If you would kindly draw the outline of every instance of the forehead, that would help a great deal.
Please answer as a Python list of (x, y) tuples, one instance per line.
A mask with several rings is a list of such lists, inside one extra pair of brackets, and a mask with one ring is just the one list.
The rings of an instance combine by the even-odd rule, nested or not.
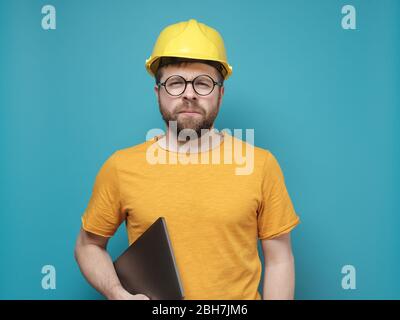
[(187, 80), (191, 79), (201, 74), (206, 74), (210, 76), (216, 80), (218, 71), (213, 67), (209, 65), (203, 63), (193, 62), (186, 62), (178, 65), (168, 65), (162, 68), (162, 74), (162, 78), (161, 76), (162, 81), (172, 75), (179, 75), (183, 76)]

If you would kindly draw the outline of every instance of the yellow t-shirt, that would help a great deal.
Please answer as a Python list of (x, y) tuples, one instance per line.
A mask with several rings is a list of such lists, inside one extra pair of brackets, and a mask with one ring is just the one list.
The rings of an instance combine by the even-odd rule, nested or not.
[[(126, 222), (129, 244), (133, 243), (159, 216), (165, 217), (168, 230), (186, 299), (262, 299), (258, 290), (262, 268), (257, 248), (257, 239), (269, 239), (290, 231), (301, 221), (295, 212), (284, 182), (284, 176), (276, 159), (270, 151), (254, 146), (254, 159), (251, 174), (235, 174), (238, 164), (234, 162), (224, 163), (228, 153), (234, 151), (235, 142), (242, 146), (242, 151), (246, 150), (247, 142), (238, 139), (230, 134), (224, 133), (224, 139), (218, 146), (211, 150), (189, 155), (164, 150), (158, 145), (156, 137), (138, 145), (116, 151), (104, 163), (97, 175), (89, 203), (82, 217), (83, 228), (87, 231), (106, 237), (112, 237), (122, 222)], [(159, 155), (163, 154), (176, 159), (175, 164), (167, 163), (152, 163), (148, 157), (150, 149), (153, 154)], [(220, 156), (218, 163), (201, 161), (205, 155)], [(186, 164), (180, 157), (191, 158), (192, 164)]]

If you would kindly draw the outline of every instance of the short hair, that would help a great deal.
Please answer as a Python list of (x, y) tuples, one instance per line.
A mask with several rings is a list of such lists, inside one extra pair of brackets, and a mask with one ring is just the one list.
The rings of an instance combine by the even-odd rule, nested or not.
[(218, 77), (217, 81), (223, 83), (224, 79), (223, 75), (223, 71), (225, 68), (222, 64), (216, 61), (189, 58), (175, 57), (161, 57), (158, 62), (158, 65), (157, 70), (155, 74), (155, 80), (157, 85), (159, 83), (162, 76), (162, 72), (161, 69), (166, 66), (169, 65), (179, 65), (187, 63), (203, 63), (211, 66), (215, 68), (218, 72)]

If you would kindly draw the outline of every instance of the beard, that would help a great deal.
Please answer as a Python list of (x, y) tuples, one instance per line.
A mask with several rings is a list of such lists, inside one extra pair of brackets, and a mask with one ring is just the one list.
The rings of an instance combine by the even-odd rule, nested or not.
[[(174, 111), (170, 112), (167, 108), (166, 109), (158, 98), (159, 109), (163, 119), (169, 128), (169, 121), (176, 121), (177, 131), (178, 136), (180, 132), (185, 129), (191, 129), (195, 131), (198, 137), (205, 133), (204, 129), (210, 130), (214, 123), (219, 111), (219, 104), (213, 105), (209, 114), (196, 102), (188, 102), (181, 104), (176, 107)], [(180, 111), (181, 112), (185, 110), (188, 110), (199, 113), (198, 115), (188, 116), (180, 115)]]

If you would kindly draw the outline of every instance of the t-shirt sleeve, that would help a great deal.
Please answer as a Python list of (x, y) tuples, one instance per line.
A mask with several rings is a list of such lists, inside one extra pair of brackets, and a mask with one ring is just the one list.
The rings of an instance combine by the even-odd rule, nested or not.
[(116, 166), (116, 153), (113, 153), (104, 163), (97, 174), (90, 199), (81, 219), (83, 229), (87, 231), (101, 236), (108, 237), (112, 237), (120, 225), (126, 218), (125, 214), (121, 211), (121, 206), (118, 174)]
[(295, 211), (286, 187), (283, 173), (277, 160), (271, 152), (267, 151), (267, 155), (265, 159), (262, 186), (262, 199), (258, 214), (258, 235), (259, 239), (270, 239), (289, 232), (301, 221)]

